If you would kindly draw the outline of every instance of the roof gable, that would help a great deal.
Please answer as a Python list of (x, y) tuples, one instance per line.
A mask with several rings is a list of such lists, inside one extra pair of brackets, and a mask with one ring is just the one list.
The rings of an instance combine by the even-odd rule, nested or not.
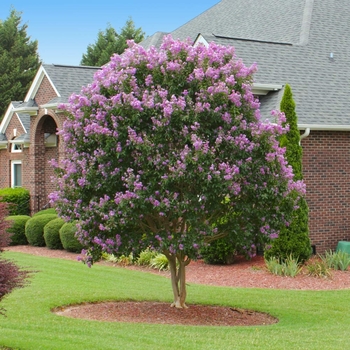
[(72, 93), (80, 93), (83, 86), (87, 86), (93, 82), (94, 75), (101, 67), (80, 66), (76, 66), (56, 65), (51, 65), (44, 65), (45, 70), (50, 78), (58, 93), (57, 97), (49, 101), (47, 105), (56, 105), (60, 103), (67, 103), (69, 98)]
[(36, 94), (45, 76), (47, 78), (50, 83), (50, 84), (57, 95), (57, 96), (61, 96), (60, 95), (58, 91), (52, 81), (50, 77), (47, 73), (45, 69), (45, 65), (41, 65), (30, 87), (24, 100), (26, 102), (30, 100), (34, 100)]

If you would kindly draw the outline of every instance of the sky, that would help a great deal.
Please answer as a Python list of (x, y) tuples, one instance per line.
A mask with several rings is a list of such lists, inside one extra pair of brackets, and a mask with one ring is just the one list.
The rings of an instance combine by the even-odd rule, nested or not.
[(28, 0), (1, 0), (0, 9), (0, 20), (4, 21), (8, 18), (12, 8), (21, 13), (22, 23), (28, 25), (27, 34), (32, 41), (37, 39), (39, 56), (43, 63), (50, 64), (79, 65), (83, 55), (87, 50), (87, 46), (96, 42), (99, 31), (104, 31), (110, 24), (118, 33), (129, 18), (133, 20), (136, 28), (141, 27), (148, 37), (158, 31), (171, 32), (219, 2), (219, 0), (178, 0), (174, 2), (159, 0), (95, 0), (91, 1), (61, 0), (56, 1)]

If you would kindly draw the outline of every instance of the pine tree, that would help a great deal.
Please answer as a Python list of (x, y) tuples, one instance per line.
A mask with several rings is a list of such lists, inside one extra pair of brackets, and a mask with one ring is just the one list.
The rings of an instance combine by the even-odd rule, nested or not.
[[(265, 252), (265, 258), (276, 257), (283, 261), (287, 259), (291, 255), (296, 258), (301, 262), (305, 261), (311, 256), (311, 248), (309, 236), (308, 221), (308, 206), (305, 198), (301, 197), (298, 202), (298, 207), (294, 212), (293, 219), (288, 227), (286, 227), (280, 231), (279, 237), (272, 242), (272, 247)], [(286, 159), (293, 169), (294, 175), (294, 180), (302, 180), (302, 148), (300, 144), (300, 133), (297, 127), (297, 117), (291, 88), (287, 83), (280, 106), (280, 110), (285, 113), (286, 119), (286, 124), (289, 124), (290, 129), (288, 133), (282, 136), (280, 140), (280, 145), (286, 148)]]
[(21, 25), (21, 13), (17, 12), (16, 10), (12, 9), (8, 18), (4, 22), (0, 21), (0, 122), (9, 104), (13, 100), (23, 100), (40, 64), (39, 57), (37, 51), (38, 45), (37, 41), (31, 41), (27, 34), (27, 24)]
[(119, 35), (116, 30), (109, 25), (105, 31), (99, 31), (97, 40), (95, 43), (88, 46), (87, 51), (82, 57), (80, 64), (86, 66), (101, 66), (109, 62), (111, 56), (115, 53), (119, 54), (123, 53), (127, 46), (126, 40), (133, 40), (137, 43), (141, 42), (144, 38), (144, 33), (140, 27), (136, 29), (134, 23), (130, 17), (121, 31)]

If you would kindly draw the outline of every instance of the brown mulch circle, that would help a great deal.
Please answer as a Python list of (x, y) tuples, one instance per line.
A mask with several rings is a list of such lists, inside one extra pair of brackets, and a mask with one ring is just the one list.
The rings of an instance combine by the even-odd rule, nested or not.
[(143, 302), (131, 301), (121, 301), (119, 302), (111, 302), (89, 303), (70, 306), (53, 310), (57, 315), (75, 318), (112, 322), (150, 323), (180, 325), (213, 326), (241, 326), (264, 325), (278, 323), (277, 319), (267, 314), (249, 310), (217, 306), (195, 305), (188, 305), (188, 309), (181, 309), (171, 308), (169, 303), (144, 301)]
[[(119, 301), (115, 302), (89, 303), (58, 308), (53, 311), (60, 315), (69, 317), (111, 322), (120, 322), (170, 324), (224, 326), (241, 326), (264, 325), (276, 323), (277, 319), (267, 314), (249, 310), (218, 306), (196, 305), (189, 305), (189, 309), (182, 309), (170, 308), (170, 303), (152, 302)], [(186, 283), (196, 283), (219, 286), (251, 288), (291, 289), (298, 290), (323, 290), (350, 289), (350, 271), (332, 271), (332, 278), (325, 279), (308, 276), (305, 272), (300, 274), (294, 278), (277, 276), (270, 273), (266, 270), (263, 258), (259, 256), (249, 261), (238, 257), (233, 265), (208, 265), (201, 261), (191, 262), (186, 269)], [(6, 248), (7, 250), (55, 258), (77, 260), (78, 254), (71, 253), (61, 250), (51, 250), (45, 247), (15, 246)], [(166, 277), (171, 277), (168, 271), (159, 271), (146, 267), (131, 265), (124, 268), (162, 275)], [(120, 265), (107, 262), (101, 262), (121, 269)]]

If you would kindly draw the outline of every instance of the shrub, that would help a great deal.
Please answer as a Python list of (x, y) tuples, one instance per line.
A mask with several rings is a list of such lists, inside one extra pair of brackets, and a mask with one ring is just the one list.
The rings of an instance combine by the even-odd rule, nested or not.
[(205, 263), (210, 264), (229, 264), (233, 263), (234, 257), (236, 250), (235, 244), (231, 241), (229, 237), (221, 238), (211, 242), (209, 245), (201, 249), (201, 255)]
[(160, 270), (168, 270), (169, 268), (169, 262), (167, 258), (164, 254), (160, 253), (158, 253), (150, 262), (150, 266), (153, 268)]
[[(23, 287), (25, 283), (25, 279), (27, 276), (27, 271), (20, 270), (18, 266), (12, 262), (8, 260), (0, 258), (0, 263), (0, 301), (5, 295), (10, 293), (13, 289)], [(0, 307), (0, 316), (3, 310)]]
[[(0, 301), (7, 294), (11, 292), (14, 288), (18, 288), (24, 285), (27, 272), (22, 270), (15, 264), (7, 260), (0, 258)], [(8, 204), (0, 201), (0, 253), (2, 252), (2, 248), (8, 244), (9, 240), (9, 234), (7, 230), (10, 224), (10, 222), (4, 219), (8, 216)], [(0, 308), (0, 314), (3, 314), (4, 310)]]
[(275, 257), (273, 257), (269, 259), (265, 259), (265, 261), (268, 271), (276, 275), (294, 277), (299, 274), (302, 268), (301, 268), (300, 264), (297, 259), (293, 258), (291, 254), (287, 259), (283, 260), (282, 261)]
[(328, 278), (332, 278), (332, 274), (326, 262), (323, 257), (320, 256), (320, 258), (307, 263), (306, 267), (308, 272), (309, 277), (310, 276)]
[(57, 213), (55, 209), (53, 208), (47, 208), (49, 209), (45, 209), (38, 212), (33, 215), (33, 217), (35, 217), (41, 215), (52, 214), (56, 214), (57, 216)]
[(103, 252), (101, 256), (101, 259), (109, 262), (116, 263), (118, 262), (118, 257), (115, 256), (115, 255), (104, 252)]
[[(112, 255), (116, 260), (117, 263), (123, 266), (125, 266), (132, 265), (134, 262), (133, 254), (131, 253), (130, 255), (126, 256), (127, 255), (122, 255), (118, 257), (116, 257)], [(113, 262), (113, 257), (112, 260)]]
[(59, 218), (55, 218), (57, 219), (52, 220), (45, 225), (44, 228), (44, 239), (47, 247), (51, 249), (63, 249), (63, 247), (60, 238), (59, 231), (60, 229), (63, 225), (65, 223), (63, 219)]
[(83, 248), (82, 244), (81, 244), (75, 236), (76, 228), (76, 223), (74, 222), (69, 222), (71, 223), (66, 223), (60, 228), (59, 233), (60, 239), (62, 243), (64, 249), (71, 252), (80, 252)]
[(53, 214), (44, 214), (46, 215), (41, 215), (34, 217), (33, 217), (26, 222), (25, 229), (25, 234), (29, 244), (33, 246), (45, 246), (44, 233), (44, 228), (47, 223), (57, 218), (57, 215)]
[[(298, 201), (298, 207), (294, 210), (292, 219), (289, 225), (282, 228), (277, 238), (272, 241), (272, 247), (265, 251), (265, 258), (268, 259), (274, 257), (284, 261), (291, 255), (300, 262), (306, 262), (310, 257), (312, 252), (309, 234), (308, 221), (309, 209), (305, 197), (301, 197)], [(285, 113), (286, 119), (286, 123), (290, 126), (289, 131), (280, 137), (280, 145), (286, 148), (285, 155), (289, 165), (293, 168), (294, 180), (303, 180), (302, 167), (302, 148), (300, 144), (300, 132), (297, 125), (298, 121), (295, 108), (296, 107), (291, 88), (287, 83), (280, 105), (280, 110)], [(301, 194), (291, 193), (292, 198), (297, 199)]]
[(136, 261), (137, 264), (140, 265), (144, 266), (148, 266), (151, 264), (151, 260), (158, 254), (156, 251), (152, 250), (149, 248), (146, 249), (140, 252), (139, 256)]
[(0, 197), (2, 202), (9, 203), (9, 215), (29, 215), (30, 211), (30, 196), (29, 191), (23, 188), (5, 188), (0, 190)]
[(32, 217), (25, 215), (16, 215), (12, 216), (9, 216), (5, 219), (10, 222), (10, 225), (7, 231), (11, 235), (10, 240), (11, 238), (10, 245), (14, 246), (15, 245), (27, 245), (28, 243), (27, 239), (25, 235), (25, 228), (26, 222)]
[(348, 268), (350, 264), (350, 256), (347, 252), (339, 251), (335, 252), (329, 251), (325, 253), (325, 255), (324, 260), (329, 268), (331, 268), (335, 270), (339, 270), (346, 271)]

